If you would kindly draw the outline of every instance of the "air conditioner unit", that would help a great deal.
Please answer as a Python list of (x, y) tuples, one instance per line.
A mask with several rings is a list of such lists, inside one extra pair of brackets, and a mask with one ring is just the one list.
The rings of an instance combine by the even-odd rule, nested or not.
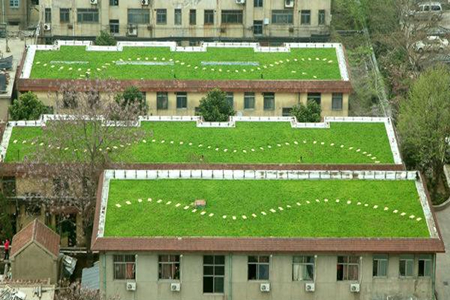
[(127, 282), (126, 285), (126, 290), (129, 291), (135, 291), (136, 289), (136, 282)]
[(293, 8), (294, 6), (294, 0), (285, 0), (285, 8)]
[(270, 283), (261, 283), (260, 286), (260, 291), (263, 292), (270, 292)]
[(141, 5), (144, 6), (148, 6), (149, 4), (149, 0), (141, 0)]
[(315, 283), (305, 283), (305, 291), (308, 292), (314, 292), (315, 290)]
[(51, 24), (49, 23), (45, 23), (43, 27), (44, 31), (50, 31), (51, 29)]
[(97, 5), (98, 4), (98, 0), (89, 0), (91, 5)]
[(129, 24), (127, 30), (127, 36), (137, 36), (138, 34), (138, 30), (137, 25)]
[(269, 25), (270, 23), (270, 19), (268, 18), (264, 18), (263, 23), (265, 25)]
[(245, 4), (245, 0), (236, 0), (236, 4)]
[(358, 283), (354, 284), (351, 284), (350, 287), (350, 292), (355, 293), (359, 293), (360, 291), (360, 284)]
[(181, 286), (181, 284), (179, 283), (171, 283), (170, 288), (171, 291), (174, 292), (180, 292)]

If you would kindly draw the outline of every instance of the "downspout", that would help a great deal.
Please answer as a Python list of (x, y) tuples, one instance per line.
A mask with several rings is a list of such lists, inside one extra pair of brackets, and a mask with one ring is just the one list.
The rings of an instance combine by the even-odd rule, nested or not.
[(106, 296), (106, 285), (107, 287), (106, 282), (106, 255), (107, 254), (103, 253), (102, 258), (103, 277), (103, 287), (105, 298)]
[(229, 293), (228, 300), (232, 300), (232, 255), (230, 252), (229, 257), (229, 273), (228, 278), (229, 276)]
[(433, 254), (433, 262), (432, 279), (432, 298), (430, 299), (436, 300), (435, 289), (436, 273), (436, 254), (437, 253)]

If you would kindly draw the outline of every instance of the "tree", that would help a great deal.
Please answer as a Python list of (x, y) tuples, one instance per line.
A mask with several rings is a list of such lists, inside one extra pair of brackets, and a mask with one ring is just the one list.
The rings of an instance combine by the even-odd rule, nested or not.
[(9, 109), (9, 111), (12, 120), (37, 120), (43, 114), (51, 113), (51, 108), (47, 107), (39, 100), (35, 94), (31, 92), (26, 93), (21, 95), (18, 100), (16, 98)]
[(321, 107), (317, 102), (310, 100), (309, 100), (306, 105), (305, 105), (301, 103), (293, 107), (291, 111), (291, 115), (296, 117), (298, 122), (320, 122), (321, 120)]
[(96, 45), (109, 46), (115, 46), (117, 43), (116, 39), (106, 30), (101, 30), (100, 33), (100, 35), (96, 37), (95, 43)]
[[(88, 85), (79, 86), (75, 82), (59, 87), (59, 95), (64, 95), (65, 99), (70, 98), (74, 109), (70, 110), (70, 115), (55, 115), (53, 121), (47, 123), (43, 130), (42, 136), (35, 137), (36, 150), (34, 155), (27, 158), (22, 166), (26, 170), (17, 169), (34, 178), (40, 178), (43, 184), (53, 185), (54, 191), (53, 196), (40, 199), (44, 205), (58, 211), (75, 210), (82, 216), (82, 228), (89, 246), (94, 217), (97, 191), (100, 175), (104, 169), (108, 168), (113, 161), (120, 161), (128, 145), (142, 141), (144, 135), (142, 130), (138, 127), (134, 127), (138, 120), (137, 109), (132, 103), (124, 107), (115, 101), (117, 82), (107, 83), (98, 80)], [(64, 99), (58, 96), (55, 101), (57, 109), (64, 106)]]
[(403, 102), (400, 106), (400, 111), (398, 123), (398, 127), (401, 140), (401, 148), (406, 162), (410, 168), (417, 168), (425, 174), (432, 198), (435, 199), (439, 192), (438, 185), (442, 182), (443, 176), (443, 167), (450, 149), (449, 145), (450, 129), (450, 75), (448, 71), (445, 67), (439, 67), (425, 71), (412, 86), (408, 99)]
[(223, 122), (228, 121), (229, 117), (235, 115), (232, 104), (227, 101), (226, 97), (226, 93), (218, 89), (214, 89), (207, 93), (207, 95), (200, 100), (200, 103), (198, 115), (202, 116), (206, 122)]
[(143, 115), (147, 114), (148, 108), (144, 94), (135, 86), (131, 86), (126, 88), (124, 92), (116, 95), (116, 102), (121, 105), (123, 109), (128, 109), (132, 108), (136, 110), (135, 113)]

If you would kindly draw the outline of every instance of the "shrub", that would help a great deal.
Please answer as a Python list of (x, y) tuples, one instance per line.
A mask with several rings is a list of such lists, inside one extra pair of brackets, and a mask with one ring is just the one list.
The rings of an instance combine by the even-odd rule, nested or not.
[(205, 121), (210, 122), (224, 122), (228, 120), (230, 116), (234, 116), (235, 112), (231, 104), (227, 102), (226, 93), (218, 89), (213, 89), (215, 90), (209, 91), (207, 95), (200, 100), (200, 103), (198, 115), (203, 117)]
[(301, 103), (293, 107), (291, 111), (291, 115), (296, 117), (298, 122), (320, 122), (321, 120), (321, 108), (320, 104), (319, 104), (314, 101), (311, 100), (307, 102), (307, 106)]
[(29, 92), (21, 95), (19, 99), (15, 99), (9, 109), (9, 112), (12, 120), (37, 120), (40, 116), (42, 114), (52, 113), (52, 109), (46, 106), (37, 98), (36, 94), (32, 93), (33, 92)]
[(96, 45), (107, 46), (115, 46), (117, 43), (116, 39), (107, 31), (106, 30), (102, 30), (101, 32), (100, 30), (100, 35), (96, 37), (95, 43)]
[(147, 114), (148, 108), (144, 94), (135, 86), (131, 86), (126, 88), (124, 92), (116, 95), (116, 102), (124, 108), (128, 108), (134, 110), (136, 114), (144, 115)]

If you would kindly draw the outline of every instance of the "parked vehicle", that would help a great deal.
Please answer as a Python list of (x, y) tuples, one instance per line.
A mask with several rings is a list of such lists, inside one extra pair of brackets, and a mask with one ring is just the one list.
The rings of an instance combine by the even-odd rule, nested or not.
[(434, 21), (441, 20), (443, 16), (443, 9), (441, 3), (437, 2), (426, 2), (422, 3), (418, 3), (416, 10), (410, 12), (410, 16), (411, 16), (418, 20), (430, 20), (430, 19)]
[(424, 40), (416, 42), (415, 46), (415, 50), (420, 53), (424, 52), (425, 51), (436, 51), (441, 52), (445, 50), (448, 46), (449, 44), (448, 40), (444, 38), (440, 38), (439, 36), (429, 36)]

